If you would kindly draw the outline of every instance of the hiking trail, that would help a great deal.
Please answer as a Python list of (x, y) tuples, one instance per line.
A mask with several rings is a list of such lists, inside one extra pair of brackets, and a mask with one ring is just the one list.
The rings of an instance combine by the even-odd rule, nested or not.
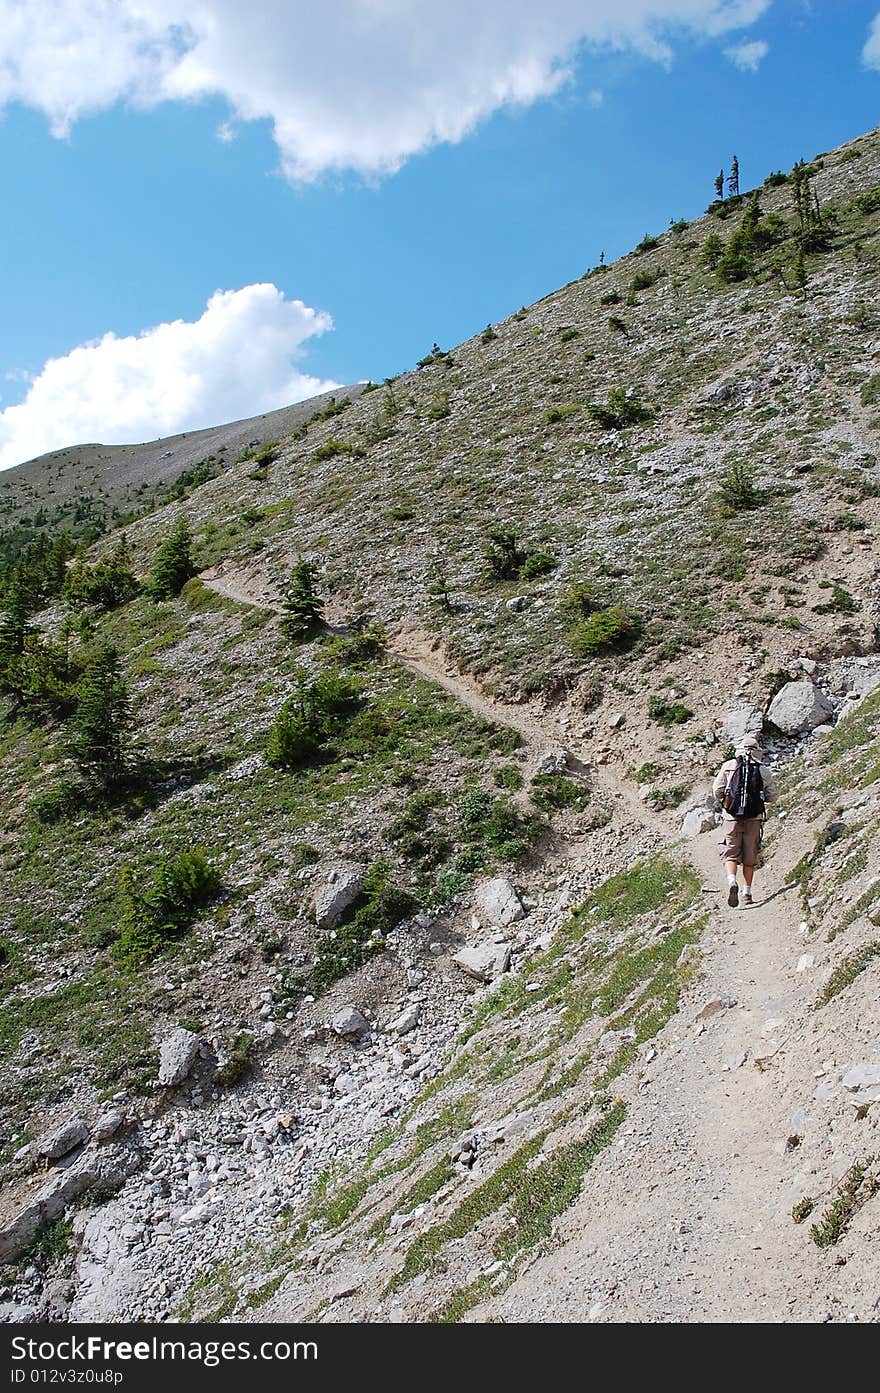
[[(783, 823), (768, 866), (758, 875), (754, 907), (734, 911), (727, 907), (717, 831), (683, 843), (667, 820), (647, 807), (614, 771), (590, 761), (589, 776), (624, 814), (661, 837), (669, 851), (687, 857), (703, 881), (709, 921), (702, 940), (702, 974), (655, 1042), (656, 1052), (646, 1068), (630, 1070), (619, 1086), (628, 1106), (627, 1119), (603, 1163), (589, 1173), (580, 1196), (558, 1222), (559, 1247), (534, 1257), (504, 1294), (475, 1306), (466, 1319), (529, 1321), (763, 1321), (818, 1319), (809, 1301), (816, 1285), (804, 1256), (804, 1234), (790, 1219), (791, 1164), (784, 1145), (793, 1127), (785, 1066), (787, 1050), (804, 1031), (804, 979), (795, 972), (801, 944), (797, 887), (784, 884), (784, 874), (804, 851), (805, 832)], [(446, 661), (441, 639), (409, 623), (390, 632), (387, 656), (445, 691), (481, 717), (513, 727), (523, 736), (533, 763), (550, 748), (562, 746), (586, 763), (590, 754), (560, 730), (552, 715), (499, 701)], [(227, 572), (202, 574), (203, 582), (236, 602), (281, 609), (265, 592)], [(717, 996), (736, 1001), (702, 1022), (695, 1019), (702, 1004)]]

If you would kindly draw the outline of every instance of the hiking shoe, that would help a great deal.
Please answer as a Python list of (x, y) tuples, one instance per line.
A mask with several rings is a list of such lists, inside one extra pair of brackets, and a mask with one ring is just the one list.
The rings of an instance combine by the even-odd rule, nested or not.
[(737, 907), (739, 900), (739, 888), (737, 882), (735, 882), (730, 885), (727, 902), (729, 907)]
[(749, 906), (753, 905), (753, 898), (751, 890), (745, 890), (743, 896), (743, 906)]

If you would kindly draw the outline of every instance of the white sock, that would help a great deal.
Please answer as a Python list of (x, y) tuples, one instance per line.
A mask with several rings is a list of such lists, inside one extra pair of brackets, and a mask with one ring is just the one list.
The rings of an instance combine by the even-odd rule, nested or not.
[(729, 887), (737, 883), (737, 879), (736, 875), (732, 875), (728, 874), (728, 881)]

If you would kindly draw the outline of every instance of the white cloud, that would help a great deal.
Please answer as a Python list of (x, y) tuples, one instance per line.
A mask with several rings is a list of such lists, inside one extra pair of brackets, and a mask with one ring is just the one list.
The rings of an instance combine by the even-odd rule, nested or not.
[(369, 176), (392, 172), (411, 156), (437, 142), (457, 142), (494, 111), (549, 96), (570, 80), (580, 49), (634, 49), (652, 60), (670, 62), (675, 39), (683, 33), (714, 36), (745, 28), (766, 11), (772, 0), (542, 0), (441, 0), (341, 0), (319, 4), (305, 0), (123, 0), (0, 0), (0, 105), (16, 100), (45, 111), (55, 134), (65, 135), (77, 118), (124, 101), (136, 106), (220, 96), (239, 120), (269, 120), (287, 176), (307, 180), (329, 170), (352, 169)]
[(339, 385), (303, 373), (296, 367), (304, 340), (333, 328), (330, 316), (289, 299), (273, 284), (253, 284), (238, 290), (214, 292), (199, 320), (162, 323), (135, 336), (119, 337), (112, 333), (47, 362), (33, 379), (24, 399), (0, 412), (0, 470), (50, 450), (83, 442), (133, 443), (266, 412)]
[(880, 13), (878, 13), (871, 24), (866, 42), (862, 52), (863, 63), (869, 67), (880, 69)]
[(757, 41), (746, 42), (726, 48), (725, 55), (734, 65), (743, 71), (756, 72), (769, 50), (769, 46), (766, 41), (761, 40)]

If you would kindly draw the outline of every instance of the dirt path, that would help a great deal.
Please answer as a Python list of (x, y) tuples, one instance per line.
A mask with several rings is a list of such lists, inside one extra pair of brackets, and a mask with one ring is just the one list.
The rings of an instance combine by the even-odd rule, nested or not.
[[(800, 943), (797, 898), (767, 874), (765, 895), (752, 910), (729, 910), (720, 894), (711, 897), (710, 924), (703, 941), (704, 975), (680, 1012), (656, 1041), (657, 1058), (622, 1083), (629, 1114), (610, 1155), (590, 1175), (579, 1200), (565, 1215), (560, 1228), (561, 1248), (538, 1259), (503, 1297), (474, 1310), (474, 1320), (493, 1316), (516, 1321), (774, 1321), (818, 1318), (803, 1233), (790, 1219), (792, 1162), (785, 1150), (786, 1138), (795, 1130), (779, 1072), (803, 985), (794, 974)], [(707, 833), (686, 850), (710, 883), (718, 880), (716, 837)], [(737, 1002), (700, 1023), (695, 1019), (705, 1001), (726, 994)]]
[[(704, 973), (690, 999), (657, 1040), (657, 1055), (642, 1071), (632, 1071), (621, 1087), (629, 1105), (628, 1119), (605, 1163), (590, 1174), (579, 1201), (564, 1215), (559, 1231), (560, 1247), (536, 1260), (503, 1296), (477, 1307), (469, 1318), (526, 1321), (766, 1321), (816, 1319), (810, 1277), (804, 1269), (802, 1237), (779, 1198), (792, 1176), (784, 1145), (792, 1127), (779, 1069), (805, 984), (794, 973), (800, 947), (797, 893), (785, 887), (781, 874), (801, 853), (793, 830), (775, 847), (772, 866), (760, 879), (756, 906), (735, 911), (727, 908), (716, 834), (707, 832), (684, 849), (706, 884), (720, 887), (706, 896), (709, 924), (703, 939)], [(480, 716), (515, 728), (525, 739), (533, 764), (550, 747), (564, 745), (580, 761), (590, 757), (560, 730), (553, 715), (499, 702), (447, 662), (439, 639), (411, 624), (390, 634), (388, 656), (443, 689)], [(672, 843), (674, 827), (643, 804), (612, 769), (590, 765), (597, 786), (618, 805), (619, 813)], [(280, 607), (234, 574), (205, 573), (204, 582), (238, 602)], [(700, 1022), (694, 1018), (703, 1003), (714, 996), (732, 997), (736, 1004)]]

